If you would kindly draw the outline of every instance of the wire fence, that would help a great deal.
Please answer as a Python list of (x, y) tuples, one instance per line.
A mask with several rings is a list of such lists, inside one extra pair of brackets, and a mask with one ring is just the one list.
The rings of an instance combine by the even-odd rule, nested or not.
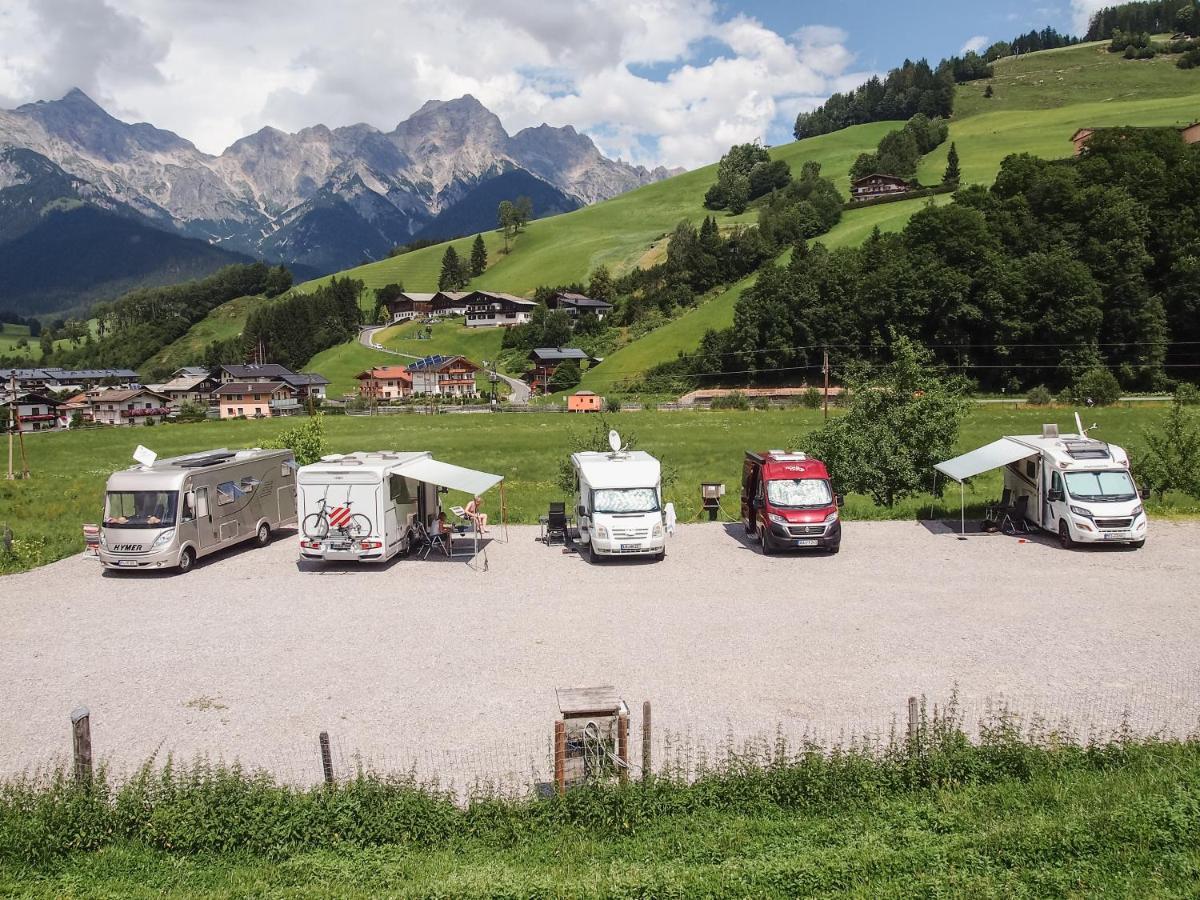
[[(973, 741), (1001, 721), (1031, 742), (1088, 744), (1133, 738), (1181, 740), (1200, 738), (1200, 671), (1171, 680), (1133, 686), (1109, 685), (1098, 691), (1072, 693), (1053, 690), (969, 696), (956, 693), (943, 697), (919, 695), (921, 722), (952, 720)], [(754, 727), (729, 719), (685, 720), (671, 713), (669, 698), (655, 699), (649, 741), (644, 742), (642, 703), (627, 699), (631, 712), (626, 765), (633, 780), (649, 771), (689, 782), (734, 760), (767, 764), (786, 747), (789, 751), (880, 750), (904, 741), (912, 724), (909, 699), (900, 695), (891, 709), (879, 709), (876, 714), (821, 719), (791, 718)], [(555, 772), (554, 722), (486, 736), (465, 746), (441, 747), (430, 735), (401, 730), (384, 744), (363, 745), (350, 729), (329, 732), (330, 763), (334, 780), (346, 780), (363, 773), (409, 778), (415, 784), (435, 787), (464, 801), (474, 796), (521, 797), (553, 790)], [(163, 742), (148, 758), (128, 756), (118, 748), (95, 747), (95, 759), (120, 781), (146, 764), (187, 766), (199, 760), (268, 773), (281, 783), (303, 786), (317, 784), (325, 777), (318, 735), (313, 733), (288, 744), (258, 747), (251, 756), (237, 759), (215, 747), (201, 757), (182, 758)], [(26, 759), (22, 771), (28, 775), (72, 768), (71, 742), (65, 741), (61, 750)]]

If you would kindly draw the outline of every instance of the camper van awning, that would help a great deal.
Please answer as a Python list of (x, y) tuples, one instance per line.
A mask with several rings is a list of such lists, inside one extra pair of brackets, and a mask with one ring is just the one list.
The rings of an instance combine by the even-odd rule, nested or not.
[(410, 461), (396, 467), (393, 471), (406, 477), (475, 495), (480, 495), (503, 480), (503, 476), (487, 473), (450, 464), (426, 457)]
[(936, 464), (935, 468), (955, 481), (961, 482), (968, 478), (1036, 454), (1031, 448), (1007, 438), (1003, 438), (949, 460)]

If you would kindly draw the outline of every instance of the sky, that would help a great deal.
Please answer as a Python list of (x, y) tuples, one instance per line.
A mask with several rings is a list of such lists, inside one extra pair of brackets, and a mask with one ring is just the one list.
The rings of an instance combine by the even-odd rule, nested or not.
[(290, 131), (320, 123), (333, 127), (363, 122), (388, 131), (430, 99), (451, 99), (470, 92), (499, 116), (509, 133), (534, 124), (573, 125), (593, 138), (605, 154), (639, 164), (693, 167), (716, 160), (732, 143), (759, 140), (770, 145), (790, 140), (795, 115), (911, 57), (939, 58), (1047, 25), (1081, 34), (1089, 14), (1105, 0), (956, 0), (825, 2), (771, 0), (396, 0), (4, 0), (0, 4), (0, 108), (59, 96), (78, 86), (116, 117), (169, 129), (216, 155), (236, 139), (268, 125)]

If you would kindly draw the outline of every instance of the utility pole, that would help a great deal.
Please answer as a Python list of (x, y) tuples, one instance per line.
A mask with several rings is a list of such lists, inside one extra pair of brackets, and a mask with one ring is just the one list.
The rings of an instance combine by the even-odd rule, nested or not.
[(824, 394), (824, 418), (827, 422), (828, 416), (829, 386), (829, 354), (827, 348), (823, 353)]
[(10, 389), (9, 410), (7, 426), (8, 436), (8, 461), (7, 480), (15, 480), (14, 467), (14, 432), (19, 443), (22, 463), (21, 479), (27, 479), (31, 477), (21, 426), (15, 371), (13, 369), (10, 373)]
[(8, 466), (6, 480), (14, 480), (13, 463), (13, 453), (14, 449), (13, 444), (13, 418), (16, 407), (16, 390), (15, 369), (11, 374), (10, 401), (10, 407), (8, 415), (6, 417), (6, 430), (8, 433)]

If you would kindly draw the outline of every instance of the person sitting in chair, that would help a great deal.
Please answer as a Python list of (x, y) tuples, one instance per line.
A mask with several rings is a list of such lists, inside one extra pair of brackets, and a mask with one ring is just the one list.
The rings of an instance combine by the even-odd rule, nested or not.
[(439, 511), (437, 517), (435, 524), (435, 534), (445, 536), (452, 535), (454, 530), (447, 521), (446, 515), (444, 511)]
[(484, 502), (480, 496), (476, 496), (465, 506), (465, 514), (468, 519), (473, 522), (479, 535), (487, 535), (487, 527), (488, 517), (486, 513), (480, 512)]

